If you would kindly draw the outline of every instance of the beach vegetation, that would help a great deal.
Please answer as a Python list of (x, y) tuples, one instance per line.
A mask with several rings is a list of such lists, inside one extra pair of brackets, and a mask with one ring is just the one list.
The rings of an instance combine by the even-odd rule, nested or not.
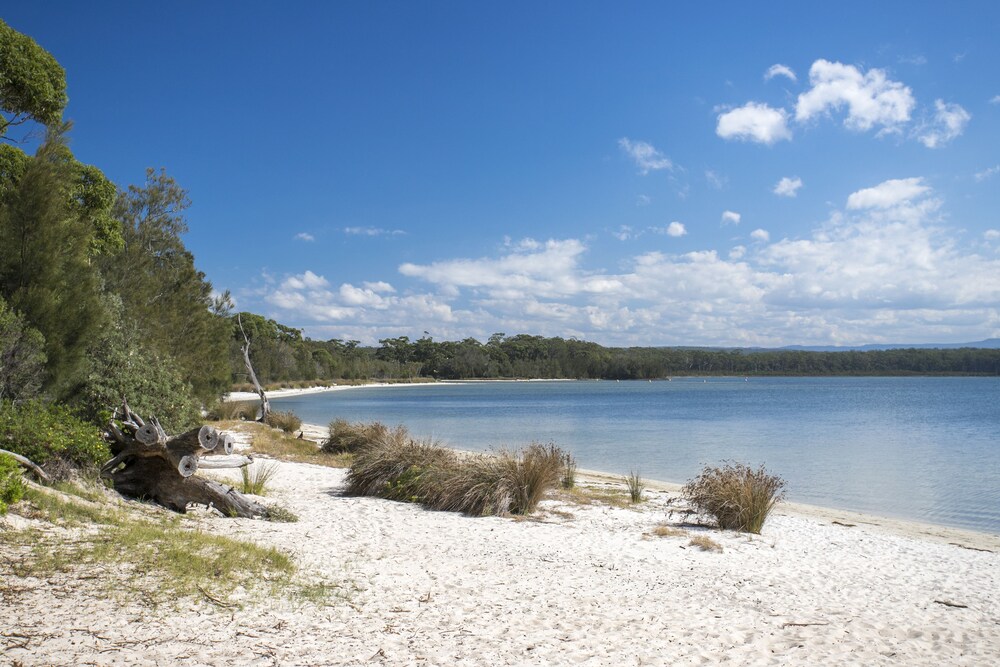
[(37, 397), (44, 382), (46, 357), (44, 350), (44, 339), (40, 332), (29, 326), (21, 314), (13, 310), (0, 294), (0, 400), (19, 401)]
[(6, 454), (0, 453), (0, 515), (5, 514), (9, 505), (19, 501), (24, 496), (25, 486), (20, 465), (14, 458)]
[(698, 535), (691, 538), (689, 545), (696, 547), (703, 551), (722, 552), (723, 548), (721, 544), (706, 535)]
[(562, 454), (562, 475), (560, 481), (562, 488), (567, 489), (573, 489), (576, 485), (577, 462), (574, 456), (568, 452)]
[(386, 437), (389, 432), (389, 428), (378, 422), (365, 423), (361, 422), (351, 422), (338, 418), (329, 423), (329, 436), (322, 444), (323, 451), (334, 454), (347, 453), (354, 453), (368, 445)]
[(623, 478), (629, 497), (630, 501), (634, 504), (642, 501), (642, 496), (646, 486), (645, 482), (637, 471), (631, 471)]
[(267, 485), (277, 473), (279, 468), (277, 462), (257, 461), (254, 464), (240, 468), (241, 478), (240, 487), (240, 491), (245, 494), (250, 494), (260, 496), (265, 495)]
[(651, 534), (657, 537), (686, 537), (688, 533), (684, 530), (667, 524), (659, 524), (652, 529)]
[(770, 473), (762, 466), (755, 468), (736, 462), (725, 462), (718, 466), (706, 466), (698, 476), (683, 487), (682, 493), (695, 510), (714, 519), (719, 528), (759, 534), (767, 518), (775, 505), (783, 499), (785, 484), (784, 479)]
[(68, 464), (73, 467), (93, 470), (111, 458), (110, 451), (99, 430), (93, 425), (79, 418), (66, 406), (34, 400), (18, 404), (7, 401), (0, 402), (0, 447), (26, 457), (50, 473), (63, 468), (60, 464)]
[(293, 411), (275, 411), (271, 410), (264, 421), (267, 425), (281, 430), (290, 433), (297, 431), (302, 427), (302, 421)]
[(563, 453), (556, 446), (533, 444), (519, 451), (504, 450), (491, 454), (464, 455), (431, 442), (414, 440), (403, 427), (397, 427), (384, 433), (358, 450), (347, 474), (348, 493), (421, 503), (435, 510), (456, 511), (475, 516), (503, 515), (508, 514), (523, 515), (533, 511), (546, 492), (559, 484)]
[(242, 421), (255, 421), (260, 412), (260, 401), (217, 401), (207, 412), (207, 417), (212, 420), (219, 421), (233, 420)]

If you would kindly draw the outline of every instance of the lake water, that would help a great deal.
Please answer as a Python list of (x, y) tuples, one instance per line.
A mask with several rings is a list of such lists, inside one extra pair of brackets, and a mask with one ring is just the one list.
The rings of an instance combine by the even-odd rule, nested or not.
[(326, 424), (334, 418), (405, 425), (416, 436), (433, 438), (446, 446), (472, 450), (552, 442), (576, 455), (580, 467), (622, 474), (636, 469), (645, 478), (682, 483), (694, 477), (705, 464), (730, 459), (754, 465), (762, 464), (788, 481), (788, 500), (1000, 533), (1000, 378), (962, 378), (748, 378), (675, 379), (671, 381), (485, 382), (407, 387), (377, 387), (273, 399), (273, 409), (294, 411), (308, 423)]

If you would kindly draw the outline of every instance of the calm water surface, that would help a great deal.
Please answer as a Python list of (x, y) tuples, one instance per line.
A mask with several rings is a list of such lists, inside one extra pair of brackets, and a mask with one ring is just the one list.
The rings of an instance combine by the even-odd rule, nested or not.
[(749, 378), (701, 378), (651, 382), (499, 382), (358, 389), (271, 400), (275, 409), (295, 411), (305, 422), (325, 424), (337, 417), (406, 425), (413, 434), (463, 449), (478, 450), (550, 441), (574, 453), (581, 467), (620, 473), (635, 469), (645, 477), (682, 483), (695, 476), (704, 464), (729, 459), (766, 466), (787, 480), (789, 500), (1000, 533), (1000, 378)]

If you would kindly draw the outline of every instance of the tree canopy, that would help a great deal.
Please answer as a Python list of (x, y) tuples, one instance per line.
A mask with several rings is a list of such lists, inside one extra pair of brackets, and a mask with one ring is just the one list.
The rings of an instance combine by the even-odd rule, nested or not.
[(68, 99), (66, 93), (65, 71), (52, 55), (38, 45), (33, 39), (14, 30), (0, 19), (0, 113), (0, 138), (9, 140), (8, 130), (29, 120), (48, 126), (59, 124)]

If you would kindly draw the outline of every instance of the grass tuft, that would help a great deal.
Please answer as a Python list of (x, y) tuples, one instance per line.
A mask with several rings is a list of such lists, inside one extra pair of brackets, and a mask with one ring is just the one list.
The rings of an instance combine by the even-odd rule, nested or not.
[(687, 532), (681, 529), (665, 524), (661, 524), (654, 527), (651, 534), (657, 537), (683, 537), (687, 536)]
[(567, 452), (562, 455), (561, 464), (562, 462), (562, 476), (560, 482), (563, 489), (573, 489), (576, 485), (577, 460), (569, 453)]
[(248, 421), (255, 421), (260, 410), (260, 401), (226, 401), (224, 402), (219, 402), (208, 411), (208, 418), (217, 421), (225, 420)]
[(288, 433), (292, 433), (299, 430), (302, 425), (302, 420), (291, 411), (270, 411), (267, 416), (265, 423), (273, 428), (276, 428)]
[(250, 494), (260, 496), (266, 495), (266, 485), (271, 481), (278, 471), (279, 465), (275, 462), (265, 462), (261, 461), (251, 466), (245, 466), (240, 469), (241, 475), (240, 491), (245, 494)]
[(723, 548), (721, 544), (710, 538), (704, 535), (700, 535), (691, 538), (689, 545), (694, 546), (703, 551), (723, 552)]
[(628, 475), (624, 476), (623, 479), (627, 489), (630, 500), (633, 504), (638, 503), (642, 501), (642, 494), (646, 487), (645, 483), (637, 471), (630, 471)]
[(683, 487), (683, 494), (697, 511), (714, 518), (719, 528), (759, 534), (770, 512), (783, 497), (784, 480), (767, 472), (763, 466), (754, 469), (742, 463), (725, 462), (718, 467), (706, 466), (700, 475)]
[(323, 451), (333, 454), (348, 453), (353, 453), (365, 446), (387, 436), (389, 429), (384, 425), (378, 422), (364, 423), (351, 423), (343, 419), (336, 419), (329, 424), (329, 435), (322, 445)]

